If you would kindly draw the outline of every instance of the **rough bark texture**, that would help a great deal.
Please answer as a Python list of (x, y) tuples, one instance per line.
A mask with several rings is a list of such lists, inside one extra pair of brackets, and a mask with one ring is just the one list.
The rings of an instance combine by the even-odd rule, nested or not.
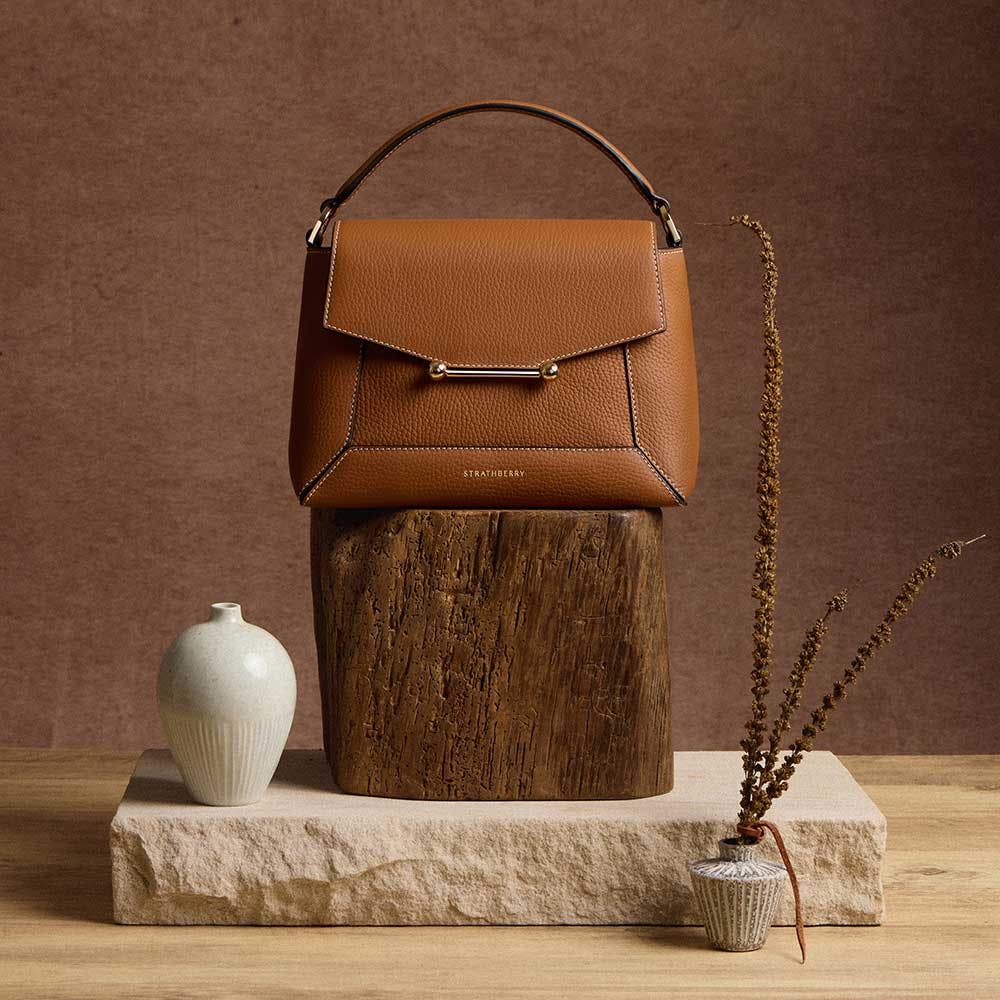
[(312, 510), (312, 557), (316, 632), (324, 707), (324, 741), (334, 777), (344, 791), (369, 795), (434, 799), (582, 799), (627, 798), (664, 793), (672, 787), (665, 584), (661, 552), (661, 516), (658, 510), (589, 511), (407, 510), (390, 511)]

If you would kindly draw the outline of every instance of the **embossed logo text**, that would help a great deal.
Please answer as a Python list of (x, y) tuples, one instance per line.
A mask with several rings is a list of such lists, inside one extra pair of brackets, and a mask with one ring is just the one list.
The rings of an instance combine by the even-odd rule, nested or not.
[(463, 472), (463, 478), (521, 478), (526, 475), (526, 471), (522, 469), (465, 469)]

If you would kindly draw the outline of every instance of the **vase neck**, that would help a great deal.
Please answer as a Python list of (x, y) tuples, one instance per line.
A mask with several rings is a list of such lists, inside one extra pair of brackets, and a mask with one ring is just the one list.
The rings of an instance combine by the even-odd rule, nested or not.
[(215, 623), (242, 623), (243, 621), (240, 604), (226, 602), (220, 602), (211, 605), (209, 621)]
[(756, 844), (747, 844), (741, 843), (737, 838), (729, 838), (718, 841), (720, 859), (729, 860), (751, 860), (755, 858)]

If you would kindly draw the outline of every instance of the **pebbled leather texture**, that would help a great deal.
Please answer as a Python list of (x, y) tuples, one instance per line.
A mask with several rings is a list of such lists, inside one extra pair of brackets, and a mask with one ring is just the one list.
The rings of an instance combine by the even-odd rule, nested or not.
[(564, 359), (662, 331), (666, 322), (659, 278), (655, 228), (652, 222), (625, 222), (491, 219), (483, 220), (368, 220), (337, 222), (333, 234), (326, 327), (430, 361), (435, 358), (459, 366), (529, 367)]
[[(645, 221), (495, 219), (491, 220), (350, 220), (337, 223), (332, 247), (307, 250), (289, 448), (292, 482), (303, 505), (334, 507), (653, 507), (685, 502), (695, 482), (698, 450), (697, 391), (684, 250), (656, 250), (654, 225)], [(527, 367), (558, 359), (559, 375), (552, 381), (501, 378), (433, 381), (428, 375), (429, 358), (460, 366)]]

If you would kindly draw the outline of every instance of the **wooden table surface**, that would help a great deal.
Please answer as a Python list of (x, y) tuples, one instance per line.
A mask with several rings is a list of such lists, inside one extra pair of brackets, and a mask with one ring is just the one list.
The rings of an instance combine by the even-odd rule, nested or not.
[(889, 844), (886, 862), (887, 922), (882, 927), (808, 928), (809, 962), (799, 965), (793, 928), (774, 928), (762, 952), (730, 955), (709, 949), (701, 928), (608, 927), (246, 928), (121, 927), (111, 922), (108, 826), (136, 758), (130, 753), (8, 750), (0, 752), (0, 996), (60, 998), (235, 997), (465, 998), (647, 997), (794, 998), (1000, 998), (1000, 847), (995, 825), (1000, 814), (1000, 757), (850, 757), (843, 760), (888, 818)]

